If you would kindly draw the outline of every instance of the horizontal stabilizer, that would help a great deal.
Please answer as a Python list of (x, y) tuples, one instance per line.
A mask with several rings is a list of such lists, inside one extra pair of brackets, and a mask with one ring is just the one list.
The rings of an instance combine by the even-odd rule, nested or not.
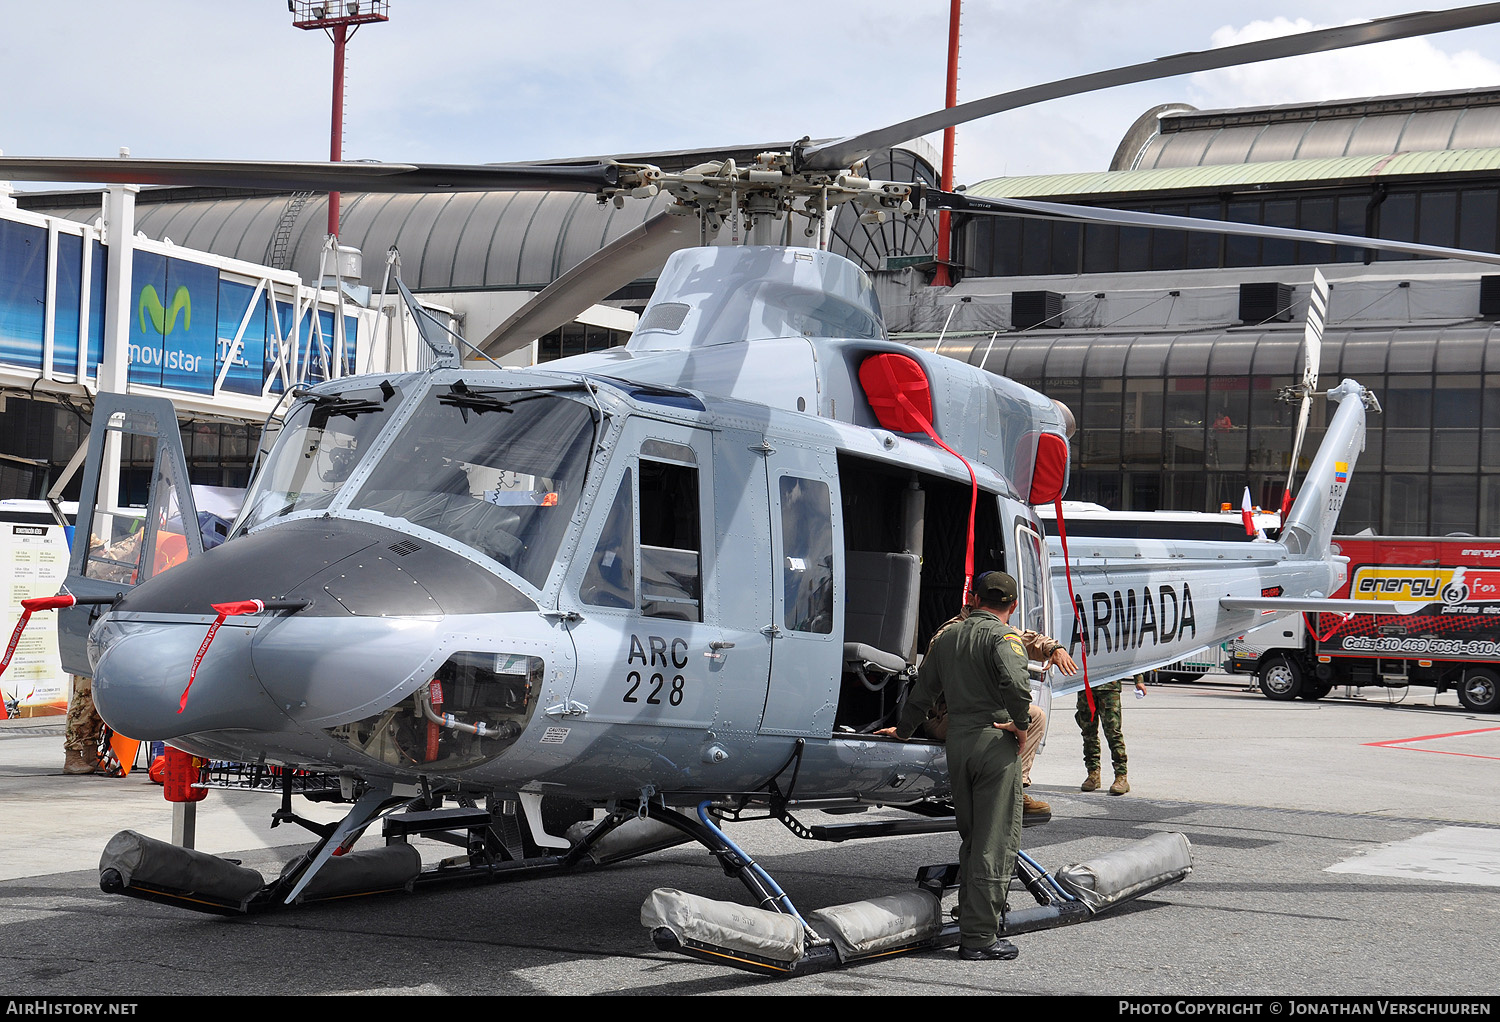
[(1225, 597), (1218, 602), (1225, 610), (1261, 610), (1270, 612), (1289, 613), (1297, 612), (1316, 613), (1394, 615), (1411, 614), (1421, 609), (1425, 605), (1415, 602), (1312, 598), (1260, 597)]

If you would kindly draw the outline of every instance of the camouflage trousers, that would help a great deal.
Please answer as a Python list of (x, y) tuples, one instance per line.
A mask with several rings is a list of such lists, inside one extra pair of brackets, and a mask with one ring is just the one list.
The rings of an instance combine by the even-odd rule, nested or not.
[(1121, 702), (1121, 681), (1115, 681), (1104, 685), (1092, 687), (1097, 716), (1091, 716), (1086, 693), (1079, 690), (1075, 719), (1082, 733), (1084, 761), (1087, 770), (1092, 772), (1101, 769), (1101, 753), (1099, 730), (1101, 725), (1109, 747), (1115, 774), (1127, 773), (1127, 759), (1122, 727)]
[(102, 721), (95, 709), (91, 691), (91, 679), (75, 675), (72, 680), (73, 690), (66, 719), (64, 748), (91, 756), (97, 755)]

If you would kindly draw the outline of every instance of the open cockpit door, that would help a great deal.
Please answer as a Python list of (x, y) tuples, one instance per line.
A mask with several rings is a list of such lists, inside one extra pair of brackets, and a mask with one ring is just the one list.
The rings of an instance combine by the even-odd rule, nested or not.
[[(162, 572), (204, 550), (175, 411), (168, 399), (100, 393), (96, 399), (66, 585), (68, 592), (81, 599), (121, 594), (145, 579)], [(81, 676), (92, 673), (86, 654), (86, 633), (102, 607), (88, 604), (60, 611), (59, 650), (64, 670)]]

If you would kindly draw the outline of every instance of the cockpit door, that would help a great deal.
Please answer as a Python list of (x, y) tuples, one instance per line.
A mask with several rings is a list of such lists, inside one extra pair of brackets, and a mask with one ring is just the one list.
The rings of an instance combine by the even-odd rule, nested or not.
[[(580, 545), (580, 556), (560, 597), (578, 655), (578, 671), (570, 699), (578, 707), (586, 707), (588, 721), (692, 729), (753, 728), (764, 697), (768, 658), (765, 637), (756, 631), (764, 619), (741, 608), (757, 591), (769, 601), (766, 585), (755, 586), (754, 575), (767, 573), (763, 541), (758, 553), (724, 537), (725, 514), (735, 508), (743, 491), (743, 466), (724, 458), (720, 434), (636, 415), (623, 428)], [(756, 460), (756, 483), (763, 489), (763, 467)], [(764, 511), (752, 523), (764, 529)]]
[(831, 452), (783, 438), (770, 439), (766, 455), (767, 485), (770, 507), (773, 574), (771, 620), (766, 632), (772, 636), (771, 678), (760, 730), (762, 734), (827, 736), (832, 733), (842, 669), (844, 592), (843, 535), (836, 460)]
[[(101, 393), (96, 399), (66, 585), (67, 591), (78, 597), (105, 597), (120, 593), (204, 550), (174, 407), (168, 399)], [(85, 605), (60, 611), (59, 647), (63, 669), (78, 675), (92, 674), (85, 650), (88, 630), (102, 608)]]

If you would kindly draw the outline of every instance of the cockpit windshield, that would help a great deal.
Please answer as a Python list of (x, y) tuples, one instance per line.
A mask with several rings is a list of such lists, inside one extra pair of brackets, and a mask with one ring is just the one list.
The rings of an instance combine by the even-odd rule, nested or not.
[(430, 391), (384, 453), (349, 506), (401, 519), (441, 533), (488, 556), (540, 588), (544, 584), (580, 498), (593, 437), (594, 409), (591, 404), (551, 392), (469, 388), (460, 381)]
[(279, 438), (247, 499), (236, 532), (243, 532), (267, 520), (300, 511), (324, 508), (332, 503), (401, 400), (401, 391), (387, 382), (377, 387), (318, 394), (302, 400), (288, 413)]

